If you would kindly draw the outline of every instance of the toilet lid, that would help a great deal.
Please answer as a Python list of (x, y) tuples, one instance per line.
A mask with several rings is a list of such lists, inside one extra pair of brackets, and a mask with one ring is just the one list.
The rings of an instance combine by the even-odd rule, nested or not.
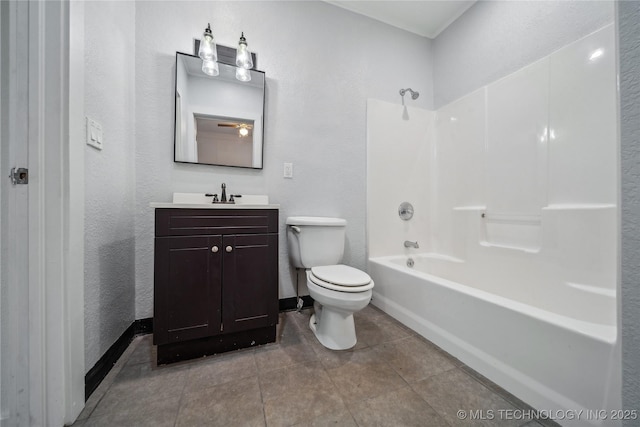
[(314, 276), (321, 280), (338, 286), (349, 287), (357, 287), (366, 285), (371, 282), (371, 277), (363, 271), (341, 264), (336, 265), (311, 267), (311, 271)]

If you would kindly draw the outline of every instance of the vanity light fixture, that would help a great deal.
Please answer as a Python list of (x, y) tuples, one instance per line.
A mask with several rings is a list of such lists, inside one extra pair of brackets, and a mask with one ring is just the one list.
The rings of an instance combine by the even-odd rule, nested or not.
[(240, 67), (248, 70), (254, 67), (253, 65), (251, 53), (248, 48), (246, 40), (242, 31), (239, 41), (236, 57), (236, 63), (237, 67)]
[(204, 31), (201, 42), (199, 47), (198, 56), (204, 61), (210, 61), (217, 62), (217, 47), (213, 37), (211, 29), (209, 23), (207, 27)]
[(251, 76), (250, 69), (253, 68), (253, 64), (251, 52), (249, 51), (244, 33), (242, 32), (239, 42), (236, 55), (236, 79), (243, 82), (247, 82), (251, 80)]
[(248, 127), (240, 127), (239, 130), (239, 136), (241, 137), (245, 137), (247, 136), (249, 132), (247, 128)]
[(210, 25), (209, 23), (203, 34), (199, 47), (198, 55), (202, 60), (202, 71), (209, 76), (215, 76), (219, 75), (219, 69), (217, 61), (217, 47), (211, 31)]

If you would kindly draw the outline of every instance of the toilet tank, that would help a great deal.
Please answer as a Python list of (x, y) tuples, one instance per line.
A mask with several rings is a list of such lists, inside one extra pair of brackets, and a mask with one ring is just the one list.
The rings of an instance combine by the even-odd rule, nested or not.
[(341, 218), (319, 217), (290, 217), (286, 219), (287, 231), (287, 238), (289, 258), (292, 265), (298, 268), (309, 268), (317, 266), (338, 264), (343, 259), (346, 227), (347, 221)]

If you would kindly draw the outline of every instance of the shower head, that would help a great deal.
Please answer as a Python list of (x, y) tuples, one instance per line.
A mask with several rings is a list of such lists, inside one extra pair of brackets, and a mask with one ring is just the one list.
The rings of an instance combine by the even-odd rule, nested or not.
[(408, 90), (411, 94), (411, 98), (414, 100), (416, 100), (419, 96), (419, 92), (415, 91), (414, 91), (410, 88), (406, 88), (408, 89), (400, 89), (399, 93), (403, 98), (405, 94)]

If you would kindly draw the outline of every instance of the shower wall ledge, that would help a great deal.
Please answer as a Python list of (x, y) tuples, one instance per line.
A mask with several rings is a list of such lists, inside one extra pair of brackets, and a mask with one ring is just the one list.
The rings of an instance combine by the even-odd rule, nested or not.
[(547, 206), (542, 208), (542, 210), (586, 210), (609, 209), (614, 209), (618, 207), (614, 204), (602, 203), (591, 203), (589, 204), (551, 204)]

